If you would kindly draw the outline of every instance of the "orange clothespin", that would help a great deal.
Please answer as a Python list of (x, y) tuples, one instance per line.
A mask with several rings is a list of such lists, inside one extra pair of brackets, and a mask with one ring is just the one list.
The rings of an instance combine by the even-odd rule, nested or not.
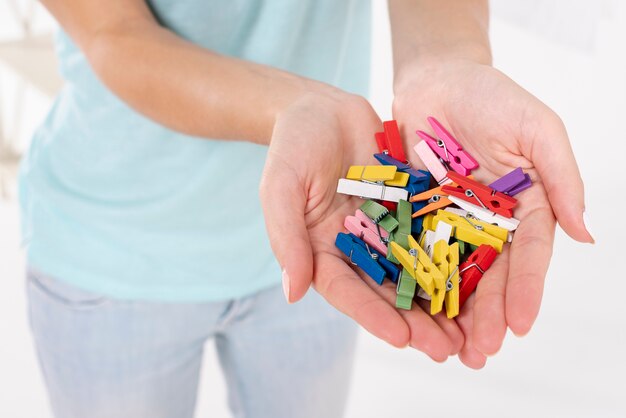
[(412, 217), (415, 218), (424, 215), (428, 213), (448, 206), (453, 203), (447, 198), (448, 194), (442, 191), (442, 186), (439, 187), (431, 189), (410, 198), (409, 201), (413, 203), (417, 202), (426, 201), (428, 202), (428, 205), (413, 214)]

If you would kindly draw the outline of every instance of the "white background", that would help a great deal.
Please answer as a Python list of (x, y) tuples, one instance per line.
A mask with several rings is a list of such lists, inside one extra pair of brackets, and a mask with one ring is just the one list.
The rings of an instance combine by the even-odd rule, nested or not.
[[(468, 370), (456, 359), (438, 365), (411, 349), (396, 350), (362, 332), (357, 357), (347, 417), (415, 416), (436, 417), (626, 417), (624, 398), (626, 394), (626, 321), (624, 257), (626, 228), (621, 212), (626, 205), (624, 181), (626, 97), (626, 4), (617, 1), (497, 0), (491, 27), (495, 65), (556, 110), (566, 123), (586, 186), (587, 207), (597, 245), (575, 244), (559, 230), (552, 264), (548, 275), (542, 309), (533, 331), (521, 340), (509, 334), (502, 349), (480, 372)], [(23, 287), (23, 255), (19, 247), (17, 208), (14, 200), (0, 204), (0, 417), (49, 418), (44, 389), (29, 335)], [(375, 0), (374, 59), (372, 101), (383, 118), (389, 118), (391, 101), (389, 39), (384, 2)], [(224, 386), (213, 348), (208, 344), (196, 416), (227, 417)], [(15, 133), (24, 147), (31, 132), (44, 115), (50, 100), (34, 90), (28, 90), (21, 132)], [(0, 97), (7, 122), (14, 122), (13, 106), (18, 78), (0, 64)], [(0, 39), (13, 36), (18, 32), (3, 1), (0, 5)], [(37, 26), (49, 28), (50, 22), (42, 15)]]

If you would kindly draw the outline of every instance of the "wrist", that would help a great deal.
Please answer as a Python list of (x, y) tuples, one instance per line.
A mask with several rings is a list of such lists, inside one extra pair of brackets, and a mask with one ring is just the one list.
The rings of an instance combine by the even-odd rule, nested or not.
[(394, 70), (393, 90), (395, 95), (400, 94), (408, 88), (416, 83), (424, 85), (431, 82), (445, 80), (450, 74), (468, 69), (468, 68), (486, 66), (491, 67), (492, 63), (490, 48), (476, 47), (474, 51), (466, 50), (462, 53), (444, 53), (442, 50), (437, 53), (425, 53), (414, 58), (403, 62)]

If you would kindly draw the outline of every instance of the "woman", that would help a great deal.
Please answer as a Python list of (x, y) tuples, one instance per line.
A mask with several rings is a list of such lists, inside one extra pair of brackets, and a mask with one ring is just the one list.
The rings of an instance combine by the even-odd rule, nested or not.
[(350, 164), (368, 161), (376, 150), (372, 136), (382, 124), (366, 99), (369, 61), (370, 7), (368, 0), (187, 2), (127, 0), (43, 0), (63, 28), (58, 40), (61, 71), (67, 83), (38, 133), (20, 174), (24, 229), (28, 243), (29, 287), (32, 329), (54, 412), (57, 417), (192, 417), (204, 341), (214, 337), (229, 389), (229, 402), (235, 416), (272, 417), (340, 417), (345, 403), (355, 337), (354, 323), (307, 289), (312, 285), (332, 305), (393, 346), (412, 346), (440, 362), (457, 353), (468, 367), (479, 368), (499, 349), (508, 326), (517, 336), (527, 333), (536, 317), (553, 242), (555, 218), (574, 239), (592, 242), (583, 222), (584, 202), (582, 184), (563, 124), (552, 111), (490, 65), (487, 1), (391, 0), (389, 5), (394, 53), (394, 115), (408, 139), (429, 114), (436, 115), (481, 162), (477, 177), (490, 180), (522, 165), (537, 183), (523, 196), (518, 213), (522, 221), (511, 249), (498, 259), (456, 322), (418, 310), (398, 312), (393, 306), (394, 288), (363, 282), (332, 247), (343, 218), (359, 204), (335, 193), (336, 183)]

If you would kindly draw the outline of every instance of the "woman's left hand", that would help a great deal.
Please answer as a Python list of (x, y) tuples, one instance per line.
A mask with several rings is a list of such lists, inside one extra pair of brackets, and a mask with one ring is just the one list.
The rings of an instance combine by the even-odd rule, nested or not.
[[(552, 253), (556, 219), (567, 234), (577, 241), (593, 243), (593, 239), (583, 223), (584, 203), (583, 183), (563, 123), (553, 111), (502, 73), (492, 67), (465, 60), (456, 60), (403, 68), (403, 74), (396, 78), (393, 112), (402, 129), (408, 151), (419, 141), (414, 132), (418, 129), (427, 130), (426, 117), (436, 117), (478, 161), (481, 167), (472, 173), (481, 182), (488, 184), (517, 167), (522, 167), (532, 178), (533, 186), (515, 197), (519, 200), (514, 215), (521, 221), (512, 243), (508, 245), (480, 282), (476, 292), (465, 304), (457, 320), (465, 334), (465, 344), (459, 355), (462, 362), (473, 369), (485, 365), (486, 357), (499, 351), (508, 326), (516, 335), (524, 335), (529, 331), (539, 311), (545, 278)], [(417, 154), (407, 152), (414, 164), (420, 165)]]

